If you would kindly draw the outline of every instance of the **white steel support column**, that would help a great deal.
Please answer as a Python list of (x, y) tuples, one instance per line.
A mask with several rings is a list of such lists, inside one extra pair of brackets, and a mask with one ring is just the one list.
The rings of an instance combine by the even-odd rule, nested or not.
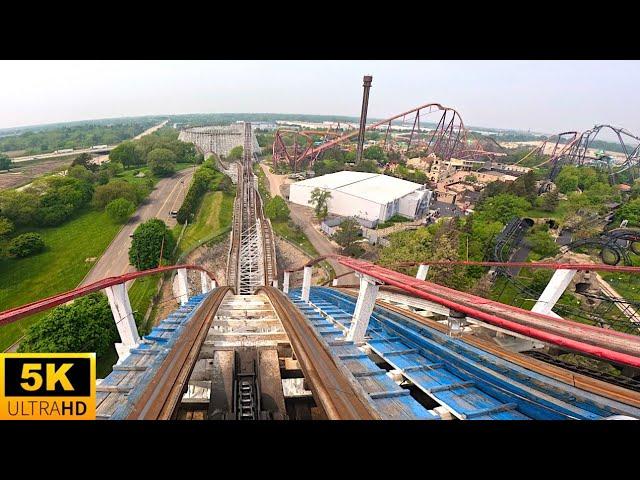
[(549, 315), (557, 316), (552, 310), (558, 300), (571, 282), (578, 270), (571, 270), (559, 269), (561, 270), (556, 270), (554, 274), (545, 289), (532, 309), (533, 312)]
[(278, 281), (279, 280), (275, 279), (273, 280), (272, 281), (272, 285), (274, 288), (278, 288)]
[(305, 266), (303, 273), (303, 280), (301, 297), (304, 302), (309, 302), (309, 298), (311, 282), (312, 274), (312, 266)]
[(426, 277), (429, 269), (429, 265), (424, 264), (420, 264), (419, 268), (416, 275), (416, 278), (420, 280), (426, 280)]
[(210, 289), (209, 284), (209, 280), (208, 276), (206, 272), (200, 271), (201, 285), (201, 291), (203, 294), (207, 293)]
[(284, 272), (283, 287), (283, 293), (287, 294), (289, 293), (290, 277), (290, 272), (286, 271)]
[(178, 291), (178, 297), (181, 305), (185, 305), (188, 301), (188, 278), (186, 269), (178, 269), (177, 273)]
[(357, 302), (355, 308), (351, 326), (346, 336), (346, 340), (358, 343), (363, 342), (370, 318), (372, 312), (374, 307), (379, 288), (377, 281), (372, 277), (365, 275), (360, 275), (360, 287)]
[(107, 288), (105, 290), (121, 341), (115, 345), (120, 361), (129, 354), (129, 349), (134, 347), (139, 343), (140, 339), (137, 329), (125, 283), (121, 283)]

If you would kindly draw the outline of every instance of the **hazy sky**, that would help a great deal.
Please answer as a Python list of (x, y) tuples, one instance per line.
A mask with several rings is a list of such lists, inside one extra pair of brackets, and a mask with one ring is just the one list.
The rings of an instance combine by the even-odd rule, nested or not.
[(568, 130), (582, 131), (598, 123), (611, 123), (640, 135), (640, 62), (636, 61), (0, 61), (0, 128), (36, 124), (110, 117), (178, 113), (260, 112), (359, 115), (361, 99), (362, 77), (365, 73), (374, 75), (368, 115), (380, 118), (404, 111), (424, 103), (436, 102), (458, 109), (466, 125), (523, 129), (552, 133)]

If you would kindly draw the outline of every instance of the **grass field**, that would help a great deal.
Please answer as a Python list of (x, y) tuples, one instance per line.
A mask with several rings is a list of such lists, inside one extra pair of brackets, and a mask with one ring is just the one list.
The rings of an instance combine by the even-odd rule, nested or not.
[[(47, 228), (32, 228), (28, 230), (39, 233), (45, 242), (46, 250), (42, 253), (28, 258), (18, 259), (4, 256), (0, 258), (0, 309), (6, 309), (50, 296), (57, 293), (75, 288), (82, 280), (94, 263), (85, 260), (92, 257), (98, 258), (122, 226), (112, 223), (104, 212), (86, 210), (59, 227)], [(29, 326), (45, 314), (41, 313), (0, 328), (0, 350), (4, 350), (24, 334)]]
[[(623, 297), (631, 301), (640, 302), (640, 276), (628, 273), (608, 272), (601, 272), (600, 276), (605, 280)], [(633, 266), (640, 266), (640, 257), (630, 252), (628, 253)]]
[[(128, 291), (132, 310), (139, 313), (143, 318), (146, 313), (157, 290), (161, 275), (152, 275), (154, 276), (143, 277), (135, 280), (135, 281)], [(145, 335), (150, 331), (151, 325), (143, 324), (145, 325), (138, 325), (139, 335)]]
[(554, 212), (550, 212), (542, 210), (537, 208), (533, 208), (527, 211), (523, 215), (524, 217), (535, 218), (551, 218), (561, 223), (565, 220), (568, 212), (568, 208), (571, 202), (568, 200), (561, 200), (558, 205)]
[[(204, 240), (216, 235), (229, 228), (232, 220), (234, 196), (218, 191), (206, 193), (196, 214), (196, 221), (188, 225), (186, 229), (178, 250), (181, 253), (189, 251)], [(178, 235), (183, 226), (177, 225), (173, 234)]]
[(317, 251), (313, 245), (302, 231), (292, 228), (287, 221), (272, 221), (272, 226), (275, 232), (279, 235), (294, 243), (311, 256), (315, 257), (319, 255)]

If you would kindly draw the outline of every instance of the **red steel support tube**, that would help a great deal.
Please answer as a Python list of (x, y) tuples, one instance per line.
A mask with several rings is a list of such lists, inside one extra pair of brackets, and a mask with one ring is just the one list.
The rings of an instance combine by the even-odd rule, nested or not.
[(484, 266), (491, 267), (495, 266), (523, 268), (535, 268), (556, 270), (561, 269), (588, 271), (605, 271), (625, 273), (636, 273), (640, 274), (640, 267), (620, 265), (595, 264), (575, 263), (526, 262), (503, 262), (481, 261), (414, 261), (410, 262), (400, 262), (393, 265), (394, 267), (413, 266), (424, 264), (432, 266), (443, 265), (478, 266)]
[(97, 291), (138, 278), (168, 271), (182, 269), (198, 270), (207, 273), (210, 279), (216, 281), (214, 275), (209, 271), (200, 266), (192, 265), (183, 264), (160, 267), (142, 271), (128, 273), (120, 276), (106, 278), (85, 286), (81, 287), (24, 305), (0, 312), (0, 326), (11, 323), (25, 317), (51, 308), (68, 302), (74, 299), (88, 294)]
[[(326, 258), (335, 258), (341, 264), (419, 297), (461, 312), (469, 316), (532, 338), (621, 364), (629, 365), (640, 368), (640, 357), (564, 337), (560, 335), (528, 326), (461, 304), (438, 295), (431, 294), (414, 285), (420, 285), (444, 288), (436, 284), (418, 280), (403, 274), (363, 261), (337, 255), (328, 255), (311, 260), (306, 266), (313, 265)], [(418, 264), (422, 263), (431, 265), (446, 264), (497, 266), (519, 266), (536, 268), (589, 270), (594, 271), (614, 271), (636, 273), (640, 272), (640, 267), (615, 266), (600, 264), (577, 264), (533, 262), (457, 262), (407, 262), (403, 265)], [(635, 337), (617, 332), (611, 332), (592, 326), (576, 324), (588, 330), (596, 330), (615, 337)], [(548, 319), (555, 321), (560, 320), (532, 312), (522, 311), (542, 320)], [(477, 297), (485, 303), (495, 303), (508, 309), (521, 310), (513, 307)], [(473, 300), (475, 296), (464, 294), (469, 300)]]
[(460, 312), (464, 313), (469, 316), (529, 337), (577, 351), (615, 362), (640, 368), (640, 358), (630, 355), (601, 348), (596, 346), (532, 328), (480, 311), (428, 293), (399, 281), (354, 267), (357, 270), (417, 296)]

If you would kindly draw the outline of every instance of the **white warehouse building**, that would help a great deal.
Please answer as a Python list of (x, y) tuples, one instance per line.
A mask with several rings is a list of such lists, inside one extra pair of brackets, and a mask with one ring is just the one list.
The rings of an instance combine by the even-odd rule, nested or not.
[(331, 195), (327, 203), (330, 214), (348, 217), (357, 217), (372, 223), (383, 222), (397, 214), (413, 219), (428, 211), (432, 193), (422, 185), (382, 174), (348, 171), (342, 171), (297, 182), (290, 185), (289, 201), (304, 206), (309, 206), (312, 191), (317, 188), (330, 191)]

